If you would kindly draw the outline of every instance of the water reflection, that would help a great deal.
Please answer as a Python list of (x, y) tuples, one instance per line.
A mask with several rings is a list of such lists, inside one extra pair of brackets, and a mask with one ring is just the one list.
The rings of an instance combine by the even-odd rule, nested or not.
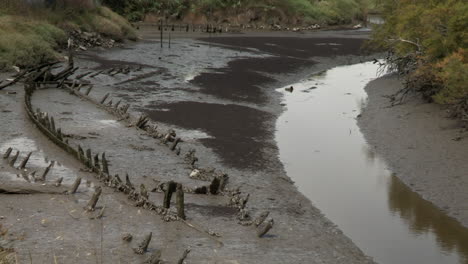
[(285, 87), (278, 90), (283, 93), (287, 109), (277, 122), (276, 138), (280, 152), (280, 158), (288, 174), (304, 194), (330, 219), (367, 254), (380, 263), (422, 263), (426, 264), (455, 263), (465, 263), (468, 249), (468, 231), (431, 204), (412, 192), (387, 170), (387, 165), (367, 144), (355, 120), (366, 103), (367, 96), (364, 90), (366, 83), (377, 77), (378, 64), (364, 63), (343, 67), (339, 67), (295, 84), (293, 93), (285, 91)]
[(422, 235), (428, 232), (434, 232), (437, 236), (437, 241), (438, 245), (448, 252), (456, 251), (461, 255), (465, 262), (468, 262), (468, 229), (463, 227), (459, 222), (454, 219), (449, 217), (439, 210), (431, 203), (423, 199), (416, 193), (412, 191), (394, 175), (391, 175), (389, 183), (389, 207), (392, 212), (399, 215), (410, 226), (410, 231), (416, 235)]

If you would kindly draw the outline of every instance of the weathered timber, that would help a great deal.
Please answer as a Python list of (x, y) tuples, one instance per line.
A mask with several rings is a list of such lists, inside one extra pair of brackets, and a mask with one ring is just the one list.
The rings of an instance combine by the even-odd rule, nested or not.
[(150, 198), (149, 197), (149, 195), (147, 190), (144, 184), (141, 184), (140, 187), (140, 193), (141, 197), (142, 197), (146, 199)]
[(60, 187), (62, 183), (63, 179), (63, 177), (61, 177), (58, 179), (57, 180), (54, 185), (57, 187)]
[(93, 88), (92, 84), (85, 93), (85, 95), (89, 95), (91, 91)]
[(81, 179), (82, 181), (81, 177), (77, 177), (77, 178), (73, 184), (71, 189), (70, 192), (72, 194), (76, 193), (78, 188), (81, 183)]
[(100, 154), (96, 154), (94, 157), (94, 166), (98, 171), (100, 170), (99, 155)]
[(186, 249), (183, 254), (181, 258), (178, 260), (177, 264), (183, 264), (188, 255), (191, 251), (190, 249)]
[(94, 167), (93, 166), (93, 158), (92, 156), (91, 149), (87, 149), (86, 154), (86, 165), (90, 168)]
[(102, 189), (99, 185), (98, 187), (96, 187), (95, 191), (92, 197), (88, 203), (88, 204), (85, 209), (88, 211), (94, 211), (97, 203), (102, 192)]
[(176, 138), (172, 145), (170, 149), (172, 150), (170, 151), (174, 151), (176, 148), (178, 144), (181, 140), (181, 138)]
[(3, 157), (3, 159), (8, 159), (13, 149), (10, 147), (6, 150), (6, 151)]
[(138, 246), (137, 248), (134, 248), (134, 252), (137, 254), (144, 254), (147, 250), (152, 237), (152, 232), (150, 232), (143, 240)]
[(162, 263), (161, 256), (161, 251), (159, 250), (157, 250), (153, 252), (148, 259), (145, 260), (144, 264), (160, 264)]
[(39, 185), (16, 183), (2, 183), (0, 186), (0, 194), (63, 194), (67, 191), (63, 188), (56, 188), (49, 185)]
[(130, 180), (128, 173), (126, 175), (126, 186), (130, 188), (131, 189), (135, 189), (133, 185)]
[(194, 193), (197, 194), (206, 194), (208, 193), (208, 189), (207, 186), (200, 186), (202, 187), (197, 187), (194, 189)]
[(14, 165), (20, 153), (20, 151), (17, 151), (16, 153), (12, 158), (9, 163), (10, 166), (14, 167)]
[(170, 181), (166, 183), (166, 184), (164, 192), (164, 196), (163, 207), (167, 209), (171, 208), (170, 207), (170, 204), (173, 192), (176, 190), (176, 184), (174, 181)]
[(105, 174), (109, 174), (108, 163), (106, 159), (105, 152), (102, 155), (101, 159), (102, 165), (102, 170)]
[(214, 195), (218, 194), (219, 192), (220, 183), (220, 179), (218, 177), (214, 177), (209, 187), (210, 193)]
[(261, 225), (266, 219), (269, 215), (269, 211), (264, 211), (266, 212), (262, 212), (254, 221), (254, 225), (257, 227)]
[(42, 175), (40, 179), (37, 180), (40, 181), (45, 181), (46, 179), (46, 177), (50, 170), (53, 165), (52, 161), (45, 170)]
[(51, 115), (50, 120), (50, 130), (54, 133), (56, 132), (56, 128), (54, 119)]
[(178, 217), (184, 220), (186, 219), (184, 205), (184, 193), (182, 184), (177, 184), (176, 191), (176, 197), (177, 211)]
[(272, 228), (274, 223), (273, 219), (270, 220), (266, 222), (258, 228), (257, 232), (257, 236), (261, 238), (262, 237), (269, 232), (271, 228)]
[(110, 94), (108, 92), (102, 99), (100, 102), (100, 104), (104, 104), (105, 100), (106, 101)]
[(33, 152), (29, 152), (28, 154), (23, 160), (20, 164), (18, 168), (19, 169), (25, 169), (27, 163), (30, 158), (30, 157), (32, 153)]

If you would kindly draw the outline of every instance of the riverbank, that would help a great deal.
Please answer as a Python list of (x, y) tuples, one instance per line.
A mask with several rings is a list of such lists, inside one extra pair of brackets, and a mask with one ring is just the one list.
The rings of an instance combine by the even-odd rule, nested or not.
[(373, 81), (365, 88), (370, 98), (358, 122), (367, 140), (375, 152), (386, 160), (391, 170), (409, 187), (426, 200), (431, 202), (447, 214), (460, 222), (463, 226), (468, 227), (468, 208), (466, 204), (468, 197), (468, 183), (466, 155), (468, 147), (468, 141), (466, 137), (466, 128), (457, 120), (449, 119), (449, 114), (444, 108), (438, 105), (427, 103), (417, 96), (410, 97), (403, 104), (391, 107), (387, 97), (402, 88), (402, 81), (392, 74)]

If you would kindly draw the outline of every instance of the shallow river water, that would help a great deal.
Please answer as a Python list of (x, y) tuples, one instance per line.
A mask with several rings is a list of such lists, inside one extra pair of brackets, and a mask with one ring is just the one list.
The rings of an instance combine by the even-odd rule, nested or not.
[(466, 229), (408, 188), (387, 169), (385, 162), (370, 149), (359, 129), (356, 119), (365, 105), (367, 96), (364, 88), (369, 81), (377, 77), (378, 66), (371, 63), (364, 63), (335, 68), (292, 85), (295, 90), (291, 93), (282, 88), (277, 90), (285, 94), (284, 101), (287, 109), (278, 120), (276, 136), (280, 151), (280, 157), (288, 174), (299, 188), (312, 202), (368, 255), (378, 262), (388, 264), (403, 263), (467, 263), (468, 249), (468, 233)]

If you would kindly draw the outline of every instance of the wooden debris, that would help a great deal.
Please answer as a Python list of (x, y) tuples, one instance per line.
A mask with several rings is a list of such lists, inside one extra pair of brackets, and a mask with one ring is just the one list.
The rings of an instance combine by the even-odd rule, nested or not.
[(47, 174), (48, 174), (50, 169), (53, 165), (52, 161), (45, 170), (42, 175), (41, 178), (37, 179), (37, 181), (45, 181), (46, 179)]
[(97, 203), (102, 192), (102, 189), (99, 185), (98, 187), (96, 187), (95, 191), (92, 197), (88, 203), (88, 204), (85, 209), (88, 211), (94, 211)]
[(31, 184), (9, 183), (2, 183), (2, 185), (0, 185), (0, 194), (63, 194), (67, 191), (66, 190), (62, 188), (58, 188), (52, 187), (49, 185), (35, 185)]
[(10, 147), (6, 150), (6, 151), (3, 157), (3, 159), (8, 159), (13, 149)]
[(129, 233), (124, 233), (122, 236), (122, 240), (124, 240), (126, 242), (131, 242), (133, 238), (133, 236)]
[(159, 250), (157, 250), (151, 254), (149, 258), (145, 260), (144, 264), (160, 264), (162, 263), (161, 256), (161, 251)]
[(147, 250), (152, 237), (152, 232), (150, 232), (143, 240), (138, 246), (137, 248), (134, 248), (134, 252), (137, 254), (144, 254)]
[(212, 181), (209, 187), (210, 193), (214, 195), (218, 194), (219, 192), (220, 183), (220, 179), (217, 177), (215, 177)]
[(150, 198), (149, 197), (149, 195), (147, 190), (144, 184), (141, 184), (140, 187), (140, 193), (141, 197), (142, 197), (146, 199)]
[(9, 163), (10, 166), (14, 167), (14, 165), (19, 155), (20, 151), (17, 151), (16, 153), (12, 158)]
[(176, 138), (172, 145), (170, 149), (172, 150), (170, 151), (174, 151), (176, 148), (178, 144), (181, 140), (181, 138)]
[(273, 219), (270, 219), (270, 220), (266, 222), (258, 228), (257, 235), (257, 236), (261, 238), (262, 237), (269, 232), (271, 228), (272, 228), (274, 223)]
[(93, 155), (92, 157), (91, 149), (87, 149), (86, 154), (86, 165), (90, 168), (94, 167), (93, 166)]
[(183, 264), (188, 255), (191, 251), (190, 249), (186, 249), (183, 254), (181, 258), (178, 260), (177, 264)]
[(57, 180), (54, 185), (57, 187), (60, 187), (62, 183), (63, 179), (63, 177), (61, 177), (58, 179)]
[(100, 170), (99, 158), (99, 154), (96, 154), (94, 157), (94, 167), (98, 170)]
[(27, 163), (32, 153), (31, 151), (29, 154), (28, 152), (28, 154), (20, 164), (21, 165), (17, 168), (21, 169), (25, 169)]
[(176, 191), (176, 197), (177, 211), (178, 217), (184, 220), (186, 219), (184, 205), (184, 193), (182, 184), (177, 184)]
[(135, 189), (133, 185), (130, 180), (128, 173), (126, 175), (126, 186), (131, 189)]
[(77, 177), (77, 178), (72, 186), (71, 190), (70, 191), (71, 195), (72, 194), (76, 193), (78, 188), (80, 184), (82, 179), (80, 178), (82, 177)]
[(100, 104), (104, 104), (105, 100), (106, 101), (110, 94), (108, 92), (102, 99), (100, 102)]
[(101, 159), (102, 163), (102, 170), (105, 174), (109, 174), (108, 163), (106, 159), (105, 152), (102, 155)]
[(170, 207), (170, 205), (172, 194), (175, 190), (176, 192), (176, 186), (177, 186), (175, 182), (174, 181), (170, 181), (167, 183), (166, 184), (164, 192), (164, 196), (163, 207), (167, 209), (171, 208)]
[(93, 88), (92, 84), (85, 93), (85, 95), (89, 95), (91, 91)]
[(264, 211), (266, 212), (262, 212), (254, 221), (254, 225), (257, 227), (261, 225), (266, 219), (269, 215), (269, 211)]

